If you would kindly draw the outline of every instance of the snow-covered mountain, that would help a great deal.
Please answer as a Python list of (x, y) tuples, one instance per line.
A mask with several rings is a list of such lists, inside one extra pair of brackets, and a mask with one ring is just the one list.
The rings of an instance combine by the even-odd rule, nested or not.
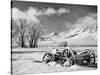
[(54, 32), (49, 34), (43, 37), (47, 39), (46, 40), (42, 42), (45, 44), (48, 44), (49, 41), (49, 45), (51, 42), (51, 44), (58, 43), (65, 41), (67, 41), (69, 45), (97, 45), (97, 27), (98, 29), (97, 24), (97, 14), (90, 14), (84, 17), (80, 18), (77, 20), (75, 22), (72, 26), (73, 26), (72, 29), (68, 30), (70, 31), (56, 32), (57, 33)]
[(46, 39), (46, 41), (44, 42), (49, 43), (47, 42), (51, 43), (55, 43), (54, 42), (58, 43), (63, 41), (67, 41), (70, 45), (97, 45), (97, 23), (96, 25), (92, 24), (94, 25), (85, 25), (81, 26), (83, 25), (79, 26), (77, 25), (75, 29), (71, 30), (68, 32), (67, 31), (61, 32), (55, 32), (57, 33), (54, 32), (44, 36)]

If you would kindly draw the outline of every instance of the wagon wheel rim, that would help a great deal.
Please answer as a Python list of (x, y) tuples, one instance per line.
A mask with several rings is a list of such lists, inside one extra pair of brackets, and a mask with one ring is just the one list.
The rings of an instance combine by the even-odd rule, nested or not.
[[(66, 49), (64, 53), (63, 52), (64, 57), (70, 58), (72, 56), (71, 51), (68, 49)], [(71, 53), (71, 56), (68, 55), (70, 55)]]
[(65, 64), (65, 66), (69, 67), (73, 65), (73, 61), (72, 58), (70, 58), (66, 60), (64, 64)]
[(70, 58), (70, 65), (73, 65), (73, 58)]
[(90, 64), (96, 63), (95, 62), (95, 55), (92, 53), (90, 56)]
[(49, 60), (53, 60), (53, 56), (49, 54), (46, 54), (43, 59), (44, 62), (47, 62)]
[(90, 64), (94, 64), (95, 62), (95, 52), (92, 50), (90, 50), (89, 54)]

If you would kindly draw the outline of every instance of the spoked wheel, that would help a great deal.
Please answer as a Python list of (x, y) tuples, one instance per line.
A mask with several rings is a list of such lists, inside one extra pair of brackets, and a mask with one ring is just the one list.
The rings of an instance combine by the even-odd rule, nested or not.
[(88, 50), (88, 56), (87, 65), (91, 64), (95, 64), (95, 52), (94, 51), (90, 49), (86, 49), (87, 52)]
[(42, 61), (45, 63), (49, 63), (49, 62), (54, 60), (54, 56), (50, 53), (46, 53), (43, 57)]
[(72, 57), (73, 52), (71, 50), (67, 49), (66, 48), (63, 52), (63, 56), (68, 58)]
[(92, 49), (89, 54), (90, 64), (95, 64), (95, 53)]
[(74, 61), (73, 58), (69, 58), (64, 62), (63, 66), (65, 67), (69, 67), (73, 65), (74, 65)]
[(73, 52), (73, 51), (69, 49), (65, 49), (63, 52), (63, 57), (67, 60), (64, 62), (64, 66), (70, 67), (70, 66), (74, 65)]

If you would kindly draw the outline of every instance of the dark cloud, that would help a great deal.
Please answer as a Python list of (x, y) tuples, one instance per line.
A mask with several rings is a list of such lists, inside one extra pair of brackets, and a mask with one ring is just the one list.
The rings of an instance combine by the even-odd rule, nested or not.
[[(48, 31), (47, 32), (47, 33), (55, 31), (54, 32), (69, 30), (71, 29), (69, 28), (74, 28), (74, 25), (78, 23), (79, 19), (80, 20), (82, 21), (84, 17), (85, 19), (84, 18), (84, 22), (86, 18), (87, 19), (86, 15), (87, 17), (87, 15), (90, 16), (95, 16), (95, 15), (97, 12), (97, 6), (87, 5), (83, 5), (67, 4), (62, 4), (52, 3), (36, 2), (30, 2), (26, 1), (28, 2), (22, 1), (12, 1), (12, 9), (13, 13), (12, 14), (14, 15), (12, 15), (15, 19), (16, 17), (19, 18), (25, 18), (29, 20), (33, 20), (35, 22), (40, 22), (41, 19), (42, 21), (42, 25), (44, 25), (45, 29), (46, 27)], [(95, 18), (97, 18), (96, 16)], [(91, 13), (93, 14), (90, 14)]]

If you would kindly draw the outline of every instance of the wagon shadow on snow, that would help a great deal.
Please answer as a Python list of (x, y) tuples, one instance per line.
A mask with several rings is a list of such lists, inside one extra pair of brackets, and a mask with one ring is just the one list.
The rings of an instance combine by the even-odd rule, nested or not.
[(42, 63), (42, 61), (36, 60), (35, 60), (31, 62)]
[(96, 64), (84, 65), (79, 65), (85, 67), (95, 68), (99, 67), (97, 66), (97, 62)]

